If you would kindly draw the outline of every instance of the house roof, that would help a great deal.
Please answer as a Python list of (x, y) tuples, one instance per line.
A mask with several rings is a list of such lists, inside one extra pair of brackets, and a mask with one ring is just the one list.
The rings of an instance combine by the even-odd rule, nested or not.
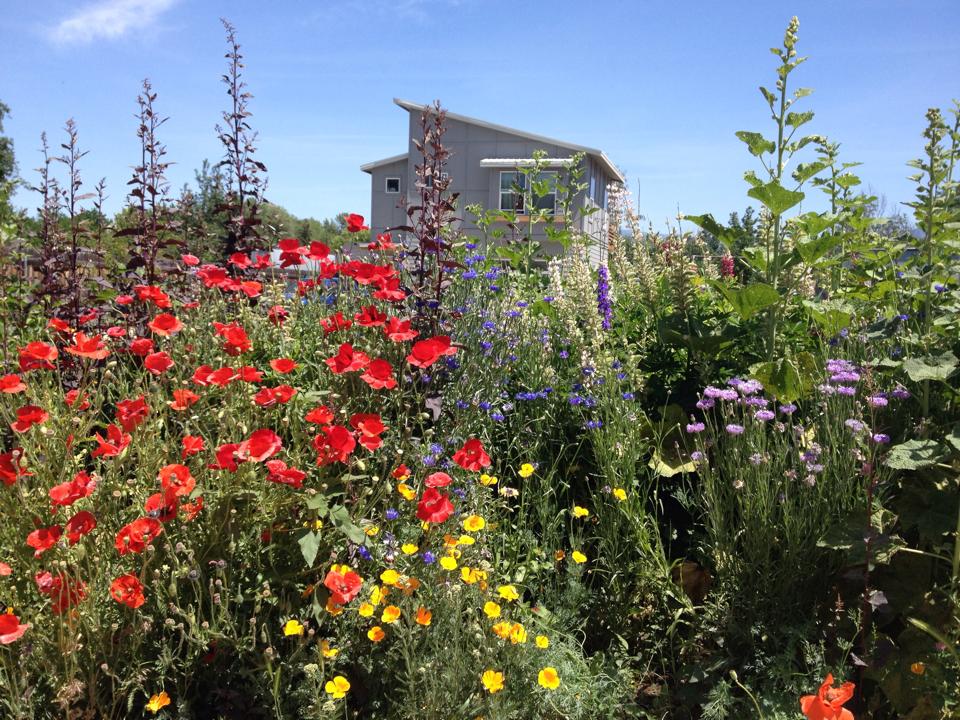
[[(598, 149), (575, 144), (497, 124), (447, 111), (448, 118), (485, 128), (518, 136), (552, 145), (556, 145), (577, 152), (583, 152), (599, 161), (609, 175), (621, 182), (625, 182), (625, 177), (604, 152)], [(429, 112), (433, 107), (394, 97), (394, 103), (400, 107), (412, 112)], [(407, 153), (400, 155), (369, 163), (361, 166), (361, 170), (369, 172), (376, 167), (394, 162), (408, 157)]]

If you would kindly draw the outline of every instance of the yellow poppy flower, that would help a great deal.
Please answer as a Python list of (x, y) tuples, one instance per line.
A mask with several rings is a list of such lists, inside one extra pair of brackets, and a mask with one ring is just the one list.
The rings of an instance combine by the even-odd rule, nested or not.
[(299, 635), (303, 635), (304, 631), (304, 626), (295, 619), (291, 619), (284, 624), (283, 631), (284, 636)]
[(549, 647), (549, 640), (546, 636), (538, 635), (535, 639), (535, 643), (537, 647), (541, 649), (545, 649)]
[(413, 501), (416, 497), (416, 491), (411, 487), (405, 483), (400, 482), (396, 487), (397, 492), (407, 501)]
[(571, 557), (575, 563), (580, 564), (587, 562), (587, 557), (582, 552), (578, 551), (573, 551)]
[(566, 553), (562, 549), (560, 550), (555, 551), (554, 556), (556, 561), (559, 562), (563, 560), (566, 556)]
[(925, 664), (922, 662), (913, 662), (910, 667), (912, 673), (918, 675), (923, 675), (925, 672)]
[(455, 558), (449, 555), (442, 557), (440, 563), (441, 567), (449, 571), (455, 570), (458, 566), (457, 562)]
[(483, 612), (490, 618), (494, 618), (499, 617), (501, 613), (501, 609), (500, 605), (492, 601), (487, 601), (483, 607)]
[(459, 545), (470, 546), (476, 543), (474, 538), (468, 535), (462, 535), (458, 538), (457, 543)]
[(617, 487), (619, 488), (614, 488), (612, 492), (614, 496), (617, 500), (622, 502), (626, 500), (627, 495), (624, 489)]
[(432, 616), (432, 612), (421, 605), (418, 609), (416, 617), (416, 622), (420, 625), (427, 627), (431, 624)]
[(512, 644), (525, 643), (527, 640), (527, 633), (524, 627), (518, 623), (514, 623), (511, 629), (509, 637)]
[(371, 590), (369, 602), (375, 606), (380, 604), (383, 599), (389, 594), (389, 588), (375, 585)]
[(381, 642), (385, 638), (385, 634), (383, 630), (380, 626), (374, 626), (367, 632), (367, 636), (372, 642), (377, 643)]
[(389, 605), (382, 611), (381, 620), (384, 624), (390, 624), (395, 622), (401, 617), (401, 610), (397, 606)]
[(362, 617), (371, 617), (374, 613), (375, 608), (371, 603), (365, 602), (358, 607), (358, 614)]
[(414, 591), (420, 587), (420, 581), (416, 578), (410, 576), (402, 586), (402, 590), (405, 596), (410, 596)]
[(171, 701), (169, 696), (164, 690), (159, 693), (152, 696), (146, 704), (145, 709), (155, 714), (164, 707), (170, 705)]
[(509, 601), (514, 601), (518, 600), (520, 596), (515, 587), (511, 585), (502, 585), (498, 587), (498, 591), (500, 598)]
[(589, 517), (590, 513), (588, 509), (575, 505), (574, 506), (572, 511), (575, 518), (580, 518)]
[(325, 609), (330, 615), (336, 616), (343, 612), (343, 606), (336, 604), (333, 600), (332, 596), (329, 596), (326, 602)]
[(529, 463), (524, 463), (521, 467), (518, 473), (522, 478), (528, 478), (534, 474), (535, 469), (533, 465)]
[(482, 485), (486, 486), (495, 485), (498, 481), (497, 477), (482, 473), (479, 479)]
[(331, 647), (328, 640), (322, 640), (320, 644), (321, 654), (322, 652), (323, 657), (330, 659), (336, 657), (340, 650)]
[(560, 680), (558, 674), (555, 668), (547, 666), (539, 671), (538, 678), (538, 683), (543, 687), (549, 690), (554, 690), (560, 686)]
[(489, 693), (493, 694), (503, 689), (504, 685), (503, 680), (503, 673), (489, 669), (482, 674), (481, 679), (484, 687)]
[(503, 639), (505, 639), (509, 637), (513, 627), (511, 623), (503, 621), (496, 623), (491, 628), (494, 634)]
[(400, 574), (395, 570), (391, 569), (386, 569), (380, 576), (381, 581), (386, 585), (395, 585), (399, 582), (400, 578)]
[(379, 527), (374, 525), (374, 526), (367, 527), (364, 531), (367, 536), (372, 537), (376, 536), (380, 531)]
[(486, 523), (483, 517), (474, 514), (465, 518), (462, 523), (464, 528), (467, 532), (477, 532), (481, 530), (485, 527)]
[(342, 676), (337, 675), (331, 680), (326, 682), (325, 687), (325, 691), (335, 699), (339, 699), (345, 697), (351, 686), (348, 680)]
[(401, 551), (406, 555), (411, 555), (417, 553), (419, 549), (417, 545), (410, 543), (404, 543), (401, 547)]

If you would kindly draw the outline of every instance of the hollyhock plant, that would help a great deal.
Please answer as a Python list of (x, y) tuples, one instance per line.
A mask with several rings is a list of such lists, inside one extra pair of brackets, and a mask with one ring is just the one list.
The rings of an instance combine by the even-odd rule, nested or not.
[(807, 720), (854, 720), (853, 714), (841, 706), (853, 697), (855, 686), (853, 682), (845, 682), (838, 688), (833, 687), (834, 679), (832, 674), (828, 674), (816, 695), (803, 696), (800, 700), (801, 709)]

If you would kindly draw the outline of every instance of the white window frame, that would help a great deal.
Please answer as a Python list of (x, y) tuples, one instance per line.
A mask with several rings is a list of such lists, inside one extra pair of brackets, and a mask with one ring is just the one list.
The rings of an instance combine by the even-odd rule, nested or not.
[[(384, 190), (385, 194), (399, 194), (400, 190), (401, 178), (398, 176), (386, 176), (384, 182)], [(391, 180), (395, 180), (397, 184), (397, 188), (394, 192), (389, 189), (389, 184)]]
[[(528, 176), (517, 170), (501, 170), (498, 177), (498, 207), (501, 212), (515, 212), (519, 215), (526, 215), (528, 203), (533, 204), (533, 197), (532, 188), (526, 186)], [(518, 179), (522, 178), (524, 183), (521, 195), (522, 203), (520, 209), (503, 207), (504, 195), (517, 195), (511, 188), (503, 189), (503, 174), (515, 175)], [(558, 196), (557, 189), (560, 174), (558, 170), (542, 170), (539, 177), (531, 181), (533, 182), (543, 178), (543, 176), (550, 175), (554, 176), (553, 207), (549, 211), (550, 216), (556, 216)]]

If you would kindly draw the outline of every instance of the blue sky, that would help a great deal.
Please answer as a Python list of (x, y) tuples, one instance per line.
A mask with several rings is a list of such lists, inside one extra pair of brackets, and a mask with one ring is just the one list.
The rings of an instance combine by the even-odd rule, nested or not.
[[(800, 16), (800, 53), (811, 57), (795, 74), (796, 83), (816, 90), (801, 107), (818, 113), (808, 129), (841, 142), (843, 159), (862, 161), (861, 178), (891, 203), (908, 200), (913, 190), (905, 163), (921, 152), (924, 111), (960, 95), (960, 1), (855, 0), (812, 2), (701, 2), (454, 0), (345, 0), (254, 2), (200, 0), (7, 0), (0, 21), (0, 99), (12, 108), (4, 129), (13, 137), (22, 175), (32, 181), (41, 129), (59, 143), (66, 118), (76, 119), (87, 155), (81, 168), (88, 183), (107, 177), (110, 211), (120, 207), (138, 150), (133, 113), (141, 79), (149, 76), (158, 94), (158, 109), (171, 117), (160, 135), (176, 164), (169, 174), (175, 188), (190, 179), (202, 160), (222, 155), (213, 129), (227, 100), (219, 80), (225, 66), (221, 14), (236, 25), (246, 58), (254, 127), (260, 131), (260, 157), (270, 168), (268, 198), (301, 216), (330, 217), (341, 211), (369, 212), (369, 181), (358, 165), (405, 151), (406, 113), (390, 101), (397, 96), (425, 103), (437, 98), (451, 111), (604, 150), (626, 173), (638, 207), (658, 228), (678, 212), (711, 212), (721, 217), (748, 204), (742, 171), (757, 167), (733, 132), (743, 129), (769, 131), (769, 120), (757, 86), (773, 84), (773, 57), (767, 48), (779, 44), (791, 14)], [(17, 203), (33, 208), (36, 200), (21, 191)]]

